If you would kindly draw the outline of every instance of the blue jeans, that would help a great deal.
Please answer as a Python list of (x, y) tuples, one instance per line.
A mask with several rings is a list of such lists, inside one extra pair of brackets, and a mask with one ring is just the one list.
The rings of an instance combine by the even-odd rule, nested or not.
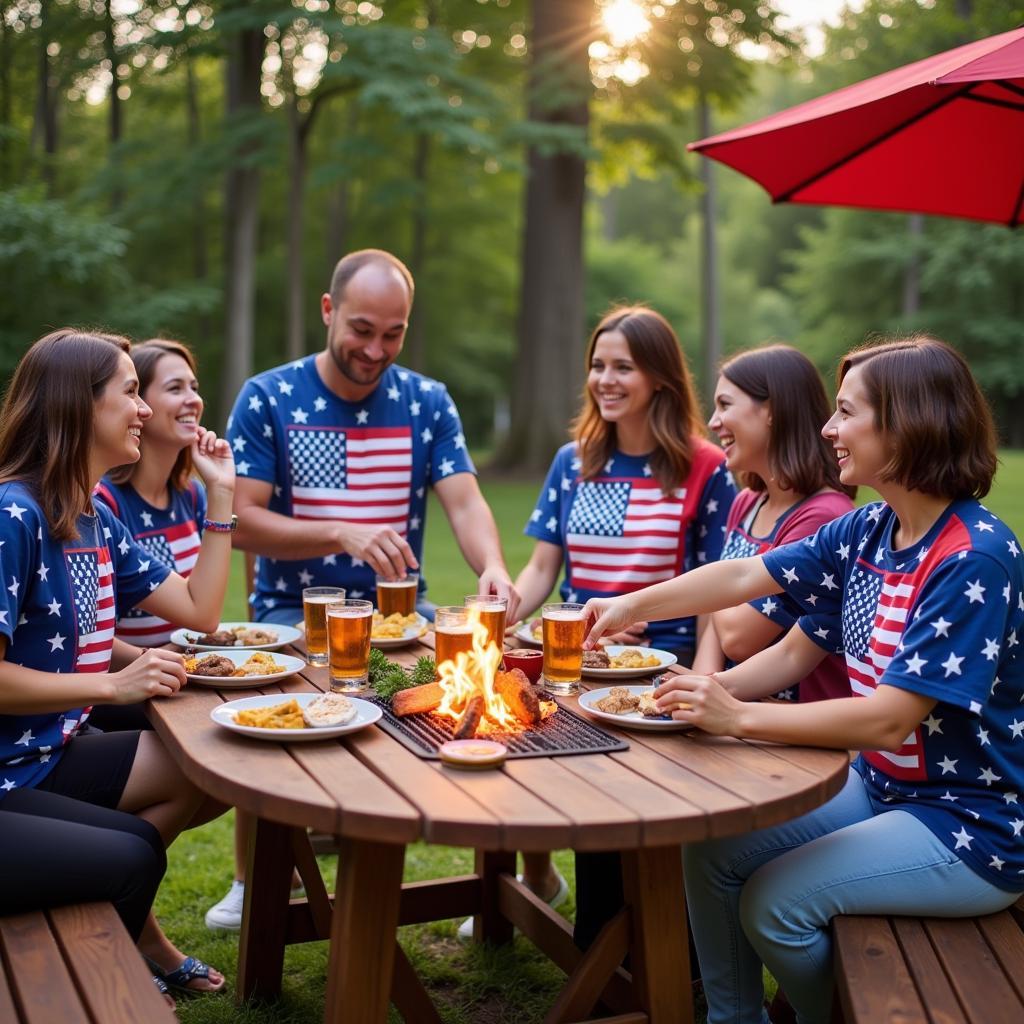
[(801, 1024), (828, 1024), (832, 999), (831, 918), (841, 914), (890, 914), (962, 917), (996, 912), (1012, 904), (1018, 896), (986, 881), (960, 860), (912, 815), (898, 809), (876, 814), (859, 775), (851, 769), (844, 790), (822, 807), (782, 825), (686, 847), (684, 857), (687, 899), (708, 1005), (708, 1024), (764, 1024), (762, 966), (766, 966), (787, 994)]

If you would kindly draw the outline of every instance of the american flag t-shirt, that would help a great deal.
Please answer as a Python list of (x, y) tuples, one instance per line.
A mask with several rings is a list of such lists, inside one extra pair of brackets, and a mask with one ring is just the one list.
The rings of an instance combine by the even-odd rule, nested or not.
[(566, 535), (573, 587), (611, 594), (630, 592), (673, 577), (678, 572), (683, 536), (680, 526), (687, 490), (680, 487), (667, 496), (655, 480), (613, 480), (583, 481), (578, 486), (569, 515)]
[(75, 672), (105, 672), (109, 666), (114, 633), (115, 607), (112, 565), (107, 548), (67, 549), (65, 556), (72, 592), (75, 628)]
[(353, 428), (300, 426), (292, 425), (287, 430), (289, 459), (292, 476), (292, 504), (295, 517), (309, 519), (336, 519), (389, 526), (404, 536), (408, 530), (413, 462), (411, 430), (407, 427)]

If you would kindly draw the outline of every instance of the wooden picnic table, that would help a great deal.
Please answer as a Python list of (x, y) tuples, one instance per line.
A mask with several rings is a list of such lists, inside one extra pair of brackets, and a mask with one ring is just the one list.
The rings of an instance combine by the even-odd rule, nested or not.
[[(629, 750), (614, 753), (510, 759), (498, 770), (466, 772), (421, 758), (376, 726), (319, 743), (276, 743), (245, 738), (215, 725), (208, 715), (219, 702), (253, 694), (327, 689), (327, 669), (309, 667), (280, 685), (250, 692), (192, 686), (175, 698), (150, 702), (150, 720), (190, 779), (211, 795), (258, 818), (249, 858), (236, 996), (241, 1000), (279, 996), (286, 944), (322, 939), (330, 941), (324, 1021), (351, 1024), (383, 1024), (391, 1001), (410, 1024), (441, 1021), (395, 937), (399, 925), (479, 914), (478, 935), (492, 942), (509, 942), (516, 927), (568, 974), (567, 983), (544, 1019), (546, 1024), (584, 1021), (599, 1005), (610, 1009), (615, 1024), (693, 1022), (680, 848), (685, 843), (771, 825), (811, 810), (839, 791), (847, 775), (847, 753), (712, 737), (697, 732), (607, 731), (629, 741)], [(570, 925), (515, 878), (515, 852), (558, 849), (621, 850), (626, 906), (584, 954), (573, 944)], [(474, 874), (402, 885), (405, 845), (417, 841), (475, 849)], [(326, 894), (308, 839), (306, 827), (341, 837), (335, 896)], [(388, 656), (406, 665), (432, 650), (432, 635)], [(293, 866), (299, 868), (308, 898), (288, 900)], [(619, 966), (628, 952), (632, 974)], [(575, 697), (558, 701), (575, 710)]]

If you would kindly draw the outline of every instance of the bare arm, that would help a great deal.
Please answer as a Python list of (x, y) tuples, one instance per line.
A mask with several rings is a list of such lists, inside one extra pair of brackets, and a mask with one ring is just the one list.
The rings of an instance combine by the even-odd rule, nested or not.
[[(661, 706), (671, 710), (673, 719), (692, 723), (710, 733), (786, 743), (843, 749), (896, 751), (936, 704), (936, 699), (882, 684), (868, 697), (841, 698), (798, 704), (783, 702), (744, 702), (733, 697), (715, 679), (699, 676), (677, 676), (655, 692)], [(678, 706), (684, 700), (688, 706)]]
[(527, 565), (520, 572), (515, 582), (515, 587), (520, 596), (520, 601), (518, 617), (525, 618), (533, 614), (542, 604), (551, 592), (557, 580), (563, 561), (563, 552), (560, 546), (538, 539)]
[(634, 622), (658, 620), (690, 615), (700, 615), (742, 603), (760, 596), (779, 593), (784, 589), (768, 573), (761, 556), (709, 563), (669, 580), (630, 594), (611, 599), (592, 599), (587, 602), (586, 615), (593, 622), (585, 644), (591, 648), (602, 634), (616, 631)]
[(437, 482), (434, 489), (448, 519), (457, 542), (467, 563), (479, 577), (478, 593), (492, 593), (508, 598), (508, 619), (516, 620), (520, 597), (507, 571), (496, 524), (490, 509), (480, 491), (476, 477), (470, 473), (458, 473)]
[(725, 657), (737, 662), (742, 662), (768, 647), (782, 632), (782, 627), (773, 622), (770, 618), (747, 604), (743, 604), (714, 613), (712, 617), (720, 644)]
[(364, 561), (377, 572), (385, 576), (404, 577), (408, 569), (418, 569), (418, 563), (407, 541), (392, 528), (378, 524), (368, 525), (348, 521), (296, 519), (268, 509), (274, 486), (268, 482), (252, 479), (239, 479), (235, 491), (235, 511), (239, 520), (234, 539), (234, 547), (275, 559), (300, 560), (344, 552)]
[(715, 627), (714, 616), (702, 616), (705, 623), (703, 631), (699, 635), (698, 644), (692, 668), (693, 674), (707, 675), (722, 670), (725, 665), (725, 657)]
[(723, 672), (716, 672), (717, 681), (733, 696), (740, 700), (750, 701), (771, 695), (800, 682), (826, 657), (827, 652), (811, 640), (799, 626), (794, 625), (779, 642), (754, 655), (750, 659)]
[(125, 667), (134, 661), (144, 653), (144, 649), (130, 644), (115, 637), (113, 641), (111, 655), (111, 668), (115, 670)]

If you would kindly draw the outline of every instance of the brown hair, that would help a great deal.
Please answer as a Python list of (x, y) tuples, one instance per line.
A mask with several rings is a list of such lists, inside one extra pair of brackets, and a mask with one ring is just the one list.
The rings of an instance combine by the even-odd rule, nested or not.
[(963, 356), (943, 340), (921, 333), (902, 339), (879, 339), (855, 350), (842, 358), (838, 371), (839, 384), (853, 367), (860, 367), (867, 396), (874, 410), (875, 427), (889, 439), (893, 453), (880, 478), (932, 496), (954, 499), (984, 496), (989, 491), (997, 466), (996, 435), (990, 410)]
[[(770, 470), (781, 487), (801, 495), (811, 495), (826, 488), (847, 493), (852, 499), (856, 494), (856, 487), (846, 487), (840, 481), (838, 464), (829, 444), (821, 434), (821, 429), (831, 414), (831, 408), (820, 376), (811, 361), (790, 345), (772, 344), (741, 353), (723, 363), (720, 373), (755, 401), (768, 403), (772, 412), (767, 454)], [(743, 473), (743, 485), (762, 493), (767, 485), (756, 473)]]
[[(135, 366), (139, 381), (139, 394), (145, 401), (145, 392), (153, 382), (159, 362), (165, 355), (178, 355), (187, 363), (193, 375), (197, 375), (197, 365), (193, 352), (183, 343), (175, 340), (154, 338), (132, 346), (129, 353)], [(182, 491), (186, 488), (193, 471), (190, 445), (181, 449), (169, 476), (168, 483), (172, 489)], [(130, 481), (139, 463), (135, 462), (118, 467), (109, 474), (111, 481), (120, 485)], [(145, 453), (145, 435), (146, 429), (144, 424), (141, 441), (141, 449), (143, 457)]]
[(52, 537), (59, 542), (77, 538), (77, 518), (88, 509), (92, 484), (88, 462), (93, 439), (94, 405), (117, 370), (120, 353), (129, 351), (129, 341), (122, 337), (63, 328), (36, 341), (20, 361), (9, 384), (0, 411), (0, 483), (18, 479), (27, 485), (39, 502)]
[(412, 274), (404, 263), (392, 254), (384, 250), (376, 249), (363, 249), (348, 254), (339, 260), (333, 271), (329, 289), (332, 305), (336, 306), (343, 301), (345, 289), (350, 280), (363, 268), (373, 264), (386, 266), (396, 271), (403, 280), (408, 290), (411, 305), (414, 295), (414, 280)]
[[(703, 437), (705, 432), (691, 378), (677, 336), (666, 319), (654, 310), (640, 306), (617, 307), (605, 315), (595, 329), (588, 343), (585, 364), (588, 372), (598, 338), (606, 332), (619, 331), (626, 338), (631, 356), (638, 369), (650, 378), (656, 389), (651, 399), (648, 417), (657, 448), (650, 459), (652, 472), (666, 494), (682, 484), (690, 470), (695, 437)], [(594, 479), (617, 448), (616, 427), (603, 419), (589, 389), (585, 387), (582, 409), (570, 428), (580, 450), (582, 479)]]

